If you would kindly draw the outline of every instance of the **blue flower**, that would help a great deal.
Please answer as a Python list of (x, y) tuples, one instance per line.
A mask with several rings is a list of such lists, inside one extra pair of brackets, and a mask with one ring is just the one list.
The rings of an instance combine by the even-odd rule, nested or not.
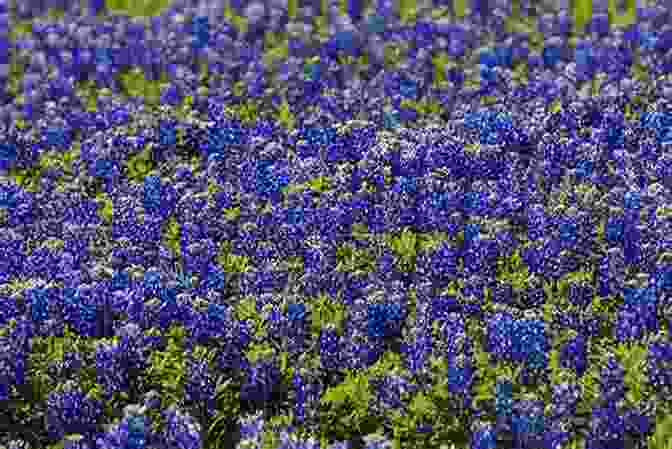
[(510, 67), (512, 64), (513, 52), (511, 47), (505, 46), (499, 46), (495, 48), (495, 54), (497, 61), (497, 65), (506, 67)]
[(636, 191), (630, 191), (625, 194), (624, 201), (624, 205), (626, 209), (639, 209), (640, 205), (641, 197), (640, 193)]
[(394, 129), (398, 127), (400, 123), (400, 116), (399, 112), (395, 110), (396, 111), (389, 112), (385, 112), (384, 115), (384, 125), (386, 129)]
[(116, 164), (115, 161), (107, 159), (98, 159), (94, 162), (93, 171), (93, 176), (104, 178), (110, 176), (112, 173)]
[(48, 128), (44, 133), (44, 140), (45, 144), (51, 146), (56, 147), (62, 149), (66, 149), (69, 145), (69, 136), (67, 131), (63, 129), (55, 128)]
[(593, 170), (593, 162), (589, 160), (580, 160), (577, 165), (575, 172), (578, 178), (587, 178), (592, 174)]
[(4, 143), (0, 143), (0, 163), (6, 167), (10, 163), (16, 160), (17, 156), (17, 147), (14, 143), (6, 142)]
[(487, 424), (480, 427), (474, 432), (472, 434), (471, 440), (470, 449), (495, 449), (497, 446), (496, 432), (492, 424)]
[(306, 309), (305, 304), (301, 303), (290, 303), (287, 307), (287, 316), (290, 321), (299, 321), (304, 319), (306, 313)]
[(656, 44), (658, 40), (656, 33), (647, 31), (640, 32), (639, 43), (640, 47), (647, 50), (653, 50), (656, 48)]
[(416, 98), (418, 93), (418, 88), (417, 83), (413, 80), (405, 78), (401, 78), (399, 85), (399, 90), (402, 96), (407, 99)]
[(124, 271), (116, 271), (113, 275), (111, 282), (110, 289), (113, 291), (119, 290), (123, 290), (128, 288), (130, 283), (130, 276), (128, 272)]
[(513, 384), (509, 381), (497, 381), (495, 388), (495, 405), (497, 416), (511, 416), (513, 411)]
[(17, 202), (16, 193), (15, 189), (9, 186), (0, 185), (0, 207), (12, 209), (16, 208)]
[(208, 303), (207, 315), (208, 319), (213, 322), (223, 322), (226, 317), (226, 307), (221, 304), (212, 303)]
[(32, 289), (30, 296), (31, 300), (31, 316), (34, 322), (41, 322), (48, 319), (48, 295), (46, 289), (41, 288)]
[(480, 225), (476, 223), (470, 223), (465, 225), (464, 234), (464, 238), (465, 242), (469, 242), (474, 240), (478, 238), (480, 233)]
[(623, 241), (625, 225), (623, 218), (619, 217), (609, 217), (607, 221), (606, 228), (605, 236), (609, 242), (615, 243)]
[(149, 270), (144, 273), (143, 282), (143, 286), (146, 290), (154, 292), (158, 292), (160, 288), (161, 282), (161, 277), (159, 272)]
[(170, 146), (176, 144), (177, 140), (177, 131), (174, 123), (162, 122), (159, 127), (159, 141), (161, 145)]
[(385, 16), (377, 14), (369, 16), (367, 23), (367, 30), (371, 33), (381, 33), (385, 31), (386, 21)]
[(576, 243), (577, 239), (577, 225), (574, 221), (570, 219), (566, 219), (561, 222), (560, 227), (560, 237), (563, 242), (567, 243), (572, 244)]
[(112, 65), (113, 60), (112, 59), (112, 52), (110, 48), (98, 48), (95, 50), (96, 64), (103, 66), (107, 66)]
[(399, 330), (399, 325), (402, 317), (401, 314), (401, 306), (396, 303), (377, 303), (377, 304), (368, 304), (368, 333), (370, 337), (381, 337), (389, 335)]
[(497, 66), (498, 62), (497, 57), (495, 53), (490, 51), (485, 51), (480, 53), (479, 58), (479, 64), (486, 67), (493, 68)]
[(417, 182), (415, 177), (401, 176), (398, 181), (395, 185), (393, 189), (395, 192), (402, 193), (409, 195), (416, 193), (417, 189)]
[(548, 46), (543, 49), (542, 56), (545, 65), (551, 67), (555, 66), (559, 61), (561, 57), (561, 49), (556, 46)]
[(156, 212), (160, 209), (161, 203), (161, 180), (159, 176), (153, 175), (149, 175), (144, 177), (143, 188), (143, 205), (146, 210), (152, 212)]

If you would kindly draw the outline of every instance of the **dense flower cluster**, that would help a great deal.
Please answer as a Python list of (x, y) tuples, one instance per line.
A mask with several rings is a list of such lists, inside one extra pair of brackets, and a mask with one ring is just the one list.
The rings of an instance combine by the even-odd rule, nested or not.
[(513, 7), (474, 2), (465, 9), (376, 1), (263, 3), (174, 1), (158, 15), (135, 7), (147, 20), (104, 11), (111, 5), (97, 1), (63, 3), (62, 15), (44, 9), (54, 2), (2, 2), (0, 12), (10, 27), (0, 51), (6, 71), (0, 74), (0, 391), (0, 446), (25, 447), (160, 449), (222, 447), (296, 449), (494, 447), (557, 448), (583, 441), (586, 448), (620, 447), (627, 442), (670, 438), (655, 419), (672, 413), (666, 400), (672, 389), (670, 224), (672, 115), (669, 109), (669, 9), (658, 5), (636, 8), (638, 21), (626, 26), (604, 5), (596, 5), (591, 19), (580, 7), (546, 15), (546, 5), (525, 1)]

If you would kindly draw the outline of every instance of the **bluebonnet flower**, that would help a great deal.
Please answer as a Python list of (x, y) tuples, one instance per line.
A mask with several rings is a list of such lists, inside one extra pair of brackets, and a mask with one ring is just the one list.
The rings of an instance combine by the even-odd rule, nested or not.
[(92, 438), (103, 412), (103, 405), (100, 401), (90, 398), (70, 381), (60, 389), (49, 394), (47, 401), (47, 430), (51, 439), (60, 441), (66, 433), (79, 433), (88, 438)]
[(464, 238), (465, 244), (468, 244), (479, 238), (480, 232), (480, 225), (477, 223), (469, 223), (465, 225), (464, 232)]
[(613, 216), (608, 218), (606, 228), (605, 236), (607, 240), (612, 243), (617, 243), (623, 241), (624, 233), (624, 228), (625, 224), (622, 217), (615, 217)]
[(252, 364), (246, 363), (247, 369), (245, 370), (247, 375), (244, 383), (241, 387), (241, 400), (259, 401), (265, 403), (270, 400), (276, 385), (280, 380), (280, 374), (279, 369), (273, 361), (261, 360)]
[(565, 247), (571, 247), (575, 245), (578, 241), (577, 230), (577, 223), (571, 218), (561, 219), (559, 226), (560, 238), (562, 242)]
[(98, 437), (96, 441), (97, 447), (104, 449), (122, 448), (129, 449), (144, 449), (155, 437), (151, 429), (149, 417), (135, 414), (128, 414), (118, 423), (113, 426), (103, 435)]
[(519, 444), (525, 444), (521, 447), (526, 447), (526, 442), (540, 439), (545, 430), (546, 423), (543, 404), (541, 401), (520, 401), (516, 404), (516, 408), (511, 419), (511, 428), (515, 438)]
[(210, 28), (207, 16), (197, 16), (192, 19), (192, 35), (194, 39), (192, 46), (194, 49), (198, 50), (202, 49), (208, 45), (210, 38)]
[(45, 129), (43, 136), (44, 143), (49, 146), (54, 147), (65, 150), (70, 146), (70, 134), (68, 130), (60, 128), (52, 128), (54, 127)]
[(109, 400), (113, 394), (122, 391), (128, 391), (129, 385), (128, 373), (124, 365), (123, 354), (118, 344), (109, 344), (101, 342), (97, 346), (95, 355), (96, 375), (96, 382), (103, 387), (103, 396), (105, 400)]
[(32, 320), (37, 323), (44, 321), (48, 319), (48, 311), (49, 303), (48, 292), (43, 288), (35, 288), (30, 290), (30, 294), (29, 294), (31, 303), (30, 306)]
[(402, 351), (406, 357), (405, 359), (406, 365), (411, 372), (415, 374), (420, 372), (424, 369), (432, 351), (433, 339), (430, 331), (426, 329), (421, 329), (414, 337), (412, 341), (408, 344), (404, 343), (402, 347)]
[(97, 159), (91, 163), (91, 174), (96, 177), (107, 178), (111, 176), (114, 172), (117, 162), (111, 159)]
[(17, 190), (16, 186), (3, 184), (4, 185), (0, 185), (0, 207), (10, 209), (10, 210), (16, 207), (18, 201)]
[(401, 305), (394, 303), (379, 303), (377, 304), (369, 304), (368, 309), (368, 335), (371, 337), (376, 337), (389, 336), (400, 331), (400, 326), (402, 318), (402, 314)]
[(145, 272), (143, 276), (142, 285), (146, 295), (150, 296), (154, 295), (158, 295), (159, 290), (161, 289), (161, 277), (160, 272), (150, 269)]
[(162, 436), (165, 441), (170, 441), (176, 448), (183, 449), (199, 449), (203, 446), (200, 432), (200, 424), (191, 416), (175, 406), (171, 406), (170, 408), (162, 413), (166, 420), (166, 427)]
[(216, 380), (213, 372), (210, 368), (206, 359), (196, 359), (193, 353), (187, 357), (186, 367), (185, 400), (193, 404), (204, 404), (204, 408), (205, 416), (212, 417), (215, 411), (215, 396)]
[(144, 177), (143, 192), (143, 205), (146, 211), (153, 213), (158, 212), (161, 207), (161, 178), (155, 175), (149, 175)]
[(560, 351), (560, 358), (561, 366), (565, 368), (572, 369), (578, 376), (582, 376), (587, 369), (587, 365), (588, 361), (587, 356), (587, 345), (586, 338), (580, 334), (575, 337), (564, 344)]
[(624, 380), (625, 370), (615, 357), (610, 357), (601, 372), (600, 379), (600, 383), (601, 399), (608, 405), (614, 405), (625, 398), (625, 385)]
[(589, 434), (586, 439), (586, 448), (595, 449), (604, 449), (612, 447), (616, 447), (620, 444), (622, 447), (625, 428), (623, 419), (618, 410), (614, 405), (608, 405), (604, 407), (594, 407), (592, 411), (592, 416)]
[(655, 341), (649, 344), (646, 365), (646, 371), (650, 384), (662, 395), (668, 394), (672, 385), (672, 345), (666, 342), (659, 341)]
[(505, 379), (497, 382), (495, 388), (495, 409), (498, 417), (505, 418), (510, 418), (513, 412), (513, 386), (510, 380)]
[(163, 146), (171, 146), (177, 144), (177, 134), (176, 123), (171, 121), (162, 121), (159, 125), (158, 136), (159, 134), (159, 143)]
[(396, 374), (390, 374), (375, 382), (377, 399), (380, 401), (383, 411), (389, 408), (399, 408), (404, 406), (403, 398), (404, 394), (412, 393), (416, 391), (418, 386), (408, 379), (403, 376)]
[(640, 48), (647, 50), (655, 50), (658, 38), (657, 33), (649, 31), (643, 31), (639, 33), (639, 44)]
[(388, 111), (383, 114), (384, 120), (383, 124), (385, 128), (389, 130), (397, 128), (400, 124), (401, 119), (399, 111), (395, 110), (393, 111)]
[(481, 425), (476, 425), (471, 437), (470, 449), (494, 449), (497, 447), (496, 430), (492, 424), (479, 424)]
[(339, 352), (340, 348), (339, 337), (333, 325), (329, 325), (321, 329), (319, 340), (319, 346), (320, 362), (322, 367), (328, 370), (336, 369), (339, 365)]
[(110, 282), (110, 291), (124, 290), (130, 287), (130, 276), (128, 272), (123, 270), (121, 271), (115, 271)]
[(561, 384), (553, 386), (552, 399), (552, 414), (551, 419), (570, 419), (575, 416), (576, 410), (581, 394), (580, 385), (573, 383), (561, 383)]
[(306, 309), (305, 304), (301, 303), (290, 303), (287, 307), (287, 316), (290, 321), (302, 321), (305, 317), (306, 313)]
[(16, 144), (10, 141), (0, 143), (0, 168), (6, 169), (16, 160), (18, 152), (17, 153), (18, 148)]
[(589, 285), (579, 284), (575, 283), (571, 283), (569, 287), (568, 298), (571, 304), (581, 307), (587, 306), (587, 305), (592, 299), (594, 295), (594, 289)]
[(544, 63), (547, 67), (554, 67), (560, 61), (561, 57), (561, 47), (554, 45), (549, 45), (544, 48), (542, 52), (542, 56)]

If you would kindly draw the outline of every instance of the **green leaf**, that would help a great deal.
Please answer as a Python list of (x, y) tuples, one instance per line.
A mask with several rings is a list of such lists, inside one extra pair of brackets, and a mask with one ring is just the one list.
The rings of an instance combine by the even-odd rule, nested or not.
[(309, 188), (317, 192), (324, 193), (330, 189), (330, 179), (326, 176), (320, 176), (310, 180), (307, 184)]
[(290, 110), (289, 103), (285, 100), (280, 107), (278, 114), (278, 119), (279, 123), (289, 130), (293, 129), (295, 125), (295, 120), (294, 116)]

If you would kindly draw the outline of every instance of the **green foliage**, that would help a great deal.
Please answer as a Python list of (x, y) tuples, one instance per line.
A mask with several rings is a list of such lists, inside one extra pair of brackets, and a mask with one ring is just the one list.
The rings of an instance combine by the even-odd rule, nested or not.
[[(464, 447), (468, 440), (467, 436), (464, 431), (465, 426), (464, 417), (453, 412), (452, 398), (448, 388), (448, 381), (445, 375), (437, 376), (430, 387), (416, 393), (408, 403), (408, 408), (404, 411), (396, 409), (387, 413), (391, 419), (394, 447), (401, 448), (412, 448), (419, 447), (440, 449), (449, 443), (455, 447)], [(446, 361), (432, 357), (433, 370), (440, 373), (448, 371)], [(421, 425), (431, 425), (433, 430), (430, 434), (417, 433), (417, 428)]]
[(119, 74), (119, 82), (120, 82), (123, 94), (130, 97), (143, 97), (148, 105), (157, 105), (160, 98), (161, 88), (161, 81), (159, 80), (155, 81), (146, 79), (143, 72), (140, 68), (132, 68), (134, 69), (126, 70)]
[(478, 404), (483, 403), (488, 403), (494, 400), (495, 386), (497, 379), (497, 371), (490, 362), (490, 355), (479, 345), (474, 345), (474, 358), (476, 371), (476, 375), (478, 380), (475, 386), (474, 399), (474, 405), (478, 407)]
[(233, 9), (227, 1), (224, 10), (224, 16), (228, 22), (232, 24), (236, 28), (240, 34), (245, 34), (247, 30), (248, 22), (247, 17), (237, 15)]
[(577, 408), (577, 413), (591, 413), (593, 405), (600, 395), (600, 391), (599, 382), (600, 378), (599, 367), (591, 365), (585, 373), (578, 380), (579, 385), (581, 386), (582, 396)]
[(154, 168), (149, 145), (143, 150), (133, 155), (126, 162), (126, 175), (130, 181), (137, 183), (142, 183), (145, 177), (150, 174), (150, 173)]
[(642, 344), (619, 344), (615, 350), (617, 357), (624, 367), (625, 373), (625, 384), (627, 388), (626, 399), (632, 404), (638, 404), (642, 397), (642, 391), (646, 382), (646, 359), (648, 354), (648, 350), (646, 346)]
[(81, 99), (85, 106), (87, 112), (97, 112), (97, 101), (99, 89), (94, 80), (87, 80), (85, 81), (76, 82), (76, 90), (77, 96)]
[(320, 399), (320, 405), (325, 408), (320, 415), (320, 437), (323, 438), (328, 432), (340, 440), (350, 440), (356, 435), (366, 435), (376, 430), (380, 424), (376, 418), (369, 414), (369, 404), (372, 398), (371, 388), (366, 374), (352, 370), (347, 370), (345, 382), (328, 388)]
[(334, 301), (324, 294), (320, 294), (311, 304), (311, 311), (310, 315), (311, 323), (311, 329), (314, 334), (318, 334), (322, 328), (328, 324), (333, 324), (336, 328), (338, 332), (342, 332), (342, 325), (345, 315), (345, 306), (342, 304)]
[(158, 15), (167, 7), (171, 4), (171, 0), (106, 0), (106, 5), (111, 14), (126, 15), (133, 17), (150, 17)]
[(309, 188), (314, 191), (321, 193), (327, 192), (330, 188), (330, 179), (326, 176), (319, 176), (307, 182), (306, 185)]
[(506, 282), (510, 283), (515, 290), (523, 290), (529, 287), (529, 269), (523, 260), (520, 254), (520, 250), (516, 249), (512, 255), (506, 258), (501, 259), (497, 261), (497, 281)]
[(649, 449), (672, 449), (672, 415), (668, 415), (663, 418), (658, 418), (654, 434), (650, 436), (648, 441), (649, 445)]
[(179, 402), (183, 392), (185, 373), (185, 360), (184, 343), (185, 329), (180, 326), (172, 325), (168, 332), (168, 343), (165, 351), (154, 351), (149, 358), (149, 366), (146, 373), (150, 381), (161, 386), (162, 400), (162, 405), (165, 409), (170, 405)]
[(97, 212), (103, 221), (109, 224), (112, 222), (113, 214), (113, 202), (106, 194), (101, 192), (96, 195), (96, 199), (102, 207), (99, 208)]
[(387, 375), (398, 374), (404, 371), (403, 362), (398, 352), (392, 351), (386, 351), (378, 360), (376, 363), (367, 369), (367, 374), (371, 377), (383, 377)]
[(404, 52), (401, 46), (396, 44), (385, 44), (384, 51), (384, 63), (386, 67), (391, 68), (398, 66), (403, 57)]
[(237, 320), (241, 321), (246, 320), (256, 320), (260, 317), (256, 309), (256, 301), (254, 297), (249, 296), (242, 299), (235, 305), (234, 312), (234, 316)]
[(15, 181), (15, 183), (25, 190), (32, 192), (36, 192), (39, 188), (39, 183), (41, 176), (41, 171), (39, 165), (35, 165), (25, 168), (10, 167), (9, 171), (9, 177)]
[(293, 114), (290, 109), (289, 104), (285, 99), (279, 109), (277, 115), (277, 120), (282, 126), (290, 131), (294, 129), (295, 124), (296, 120)]
[(367, 273), (375, 270), (375, 257), (364, 249), (359, 249), (350, 244), (342, 244), (337, 250), (336, 256), (337, 258), (337, 265), (336, 269), (339, 271), (345, 271), (355, 273)]
[(59, 336), (47, 336), (45, 337), (33, 337), (32, 342), (31, 351), (28, 356), (30, 371), (30, 376), (33, 389), (33, 394), (36, 399), (42, 400), (46, 400), (48, 394), (55, 388), (58, 383), (48, 373), (49, 364), (62, 362), (67, 345), (66, 338)]
[(590, 22), (592, 15), (592, 0), (582, 0), (573, 2), (572, 9), (574, 20), (575, 28), (575, 32), (582, 32), (585, 26)]
[(408, 228), (405, 228), (399, 235), (393, 236), (388, 238), (388, 243), (397, 257), (401, 268), (408, 271), (412, 270), (415, 266), (417, 252), (420, 239), (416, 233)]
[(170, 217), (167, 222), (165, 226), (163, 235), (164, 245), (172, 250), (176, 255), (180, 256), (180, 226), (175, 217)]
[(273, 356), (276, 352), (275, 348), (271, 344), (267, 342), (263, 342), (261, 343), (251, 343), (245, 352), (247, 358), (250, 363), (254, 363), (260, 360), (266, 360)]
[(432, 62), (434, 70), (434, 82), (437, 87), (445, 85), (447, 81), (445, 73), (445, 69), (449, 62), (449, 58), (446, 52), (439, 52), (432, 58)]
[(251, 268), (249, 260), (249, 257), (241, 255), (236, 255), (231, 252), (231, 243), (225, 240), (221, 245), (216, 260), (223, 271), (230, 273), (241, 273), (249, 271)]
[(259, 104), (254, 101), (250, 100), (242, 103), (238, 108), (238, 112), (237, 114), (240, 120), (245, 124), (252, 124), (257, 121), (260, 110)]
[(190, 116), (192, 115), (193, 111), (193, 105), (194, 99), (192, 95), (186, 95), (183, 99), (179, 106), (174, 109), (175, 116), (181, 121), (187, 121)]

